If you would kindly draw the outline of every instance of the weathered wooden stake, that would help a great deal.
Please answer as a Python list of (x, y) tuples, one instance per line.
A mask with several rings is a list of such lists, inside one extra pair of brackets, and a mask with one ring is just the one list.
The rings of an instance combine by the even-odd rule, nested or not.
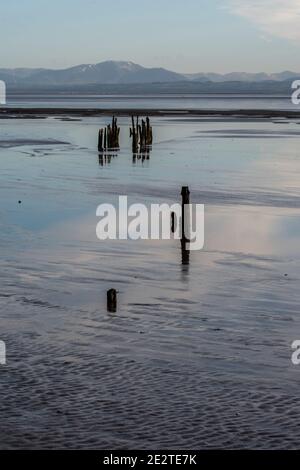
[(146, 145), (152, 145), (153, 141), (152, 127), (150, 125), (150, 120), (148, 116), (146, 119)]
[(100, 129), (98, 135), (98, 150), (99, 152), (103, 150), (103, 129)]
[(181, 193), (182, 199), (182, 239), (188, 240), (187, 239), (186, 234), (186, 230), (188, 227), (188, 217), (189, 213), (186, 213), (185, 206), (190, 204), (190, 194), (189, 187), (185, 186), (182, 189)]
[(187, 207), (185, 206), (190, 204), (190, 194), (189, 187), (185, 186), (182, 189), (181, 193), (182, 199), (182, 219), (181, 221), (182, 225), (181, 242), (182, 264), (186, 266), (189, 265), (189, 261), (190, 253), (188, 249), (187, 248), (187, 244), (189, 241), (186, 232), (189, 228), (189, 208), (185, 208)]
[(104, 149), (107, 149), (107, 128), (105, 128), (104, 133)]
[(171, 232), (174, 233), (175, 233), (175, 216), (176, 216), (175, 212), (171, 212)]
[(132, 149), (133, 153), (137, 153), (138, 149), (138, 134), (137, 136), (138, 128), (138, 122), (137, 125), (137, 131), (136, 129), (133, 115), (132, 117), (132, 127), (130, 130), (130, 135), (132, 138)]
[(107, 310), (112, 313), (116, 312), (117, 310), (117, 291), (114, 289), (109, 289), (111, 290), (107, 291)]

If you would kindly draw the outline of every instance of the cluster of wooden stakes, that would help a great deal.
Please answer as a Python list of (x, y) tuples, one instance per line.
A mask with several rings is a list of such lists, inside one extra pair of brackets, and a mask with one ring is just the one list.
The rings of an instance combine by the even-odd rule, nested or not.
[(112, 124), (100, 129), (98, 135), (98, 151), (101, 152), (108, 150), (117, 149), (119, 149), (119, 145), (120, 127), (117, 126), (117, 118), (113, 117), (112, 120)]
[[(134, 154), (138, 154), (147, 153), (153, 142), (153, 132), (149, 117), (147, 117), (145, 121), (143, 118), (140, 122), (138, 117), (135, 119), (132, 115), (132, 126), (130, 129), (130, 138), (132, 138), (132, 150)], [(98, 149), (99, 153), (103, 153), (103, 152), (119, 150), (120, 146), (120, 128), (117, 124), (117, 118), (113, 117), (112, 119), (112, 123), (103, 128), (99, 129), (98, 138)]]
[(146, 121), (142, 119), (140, 125), (138, 116), (136, 119), (136, 123), (132, 115), (132, 126), (130, 129), (130, 136), (132, 139), (132, 147), (133, 153), (144, 152), (146, 151), (147, 147), (151, 146), (153, 142), (153, 134), (152, 127), (150, 124), (150, 120), (147, 116)]

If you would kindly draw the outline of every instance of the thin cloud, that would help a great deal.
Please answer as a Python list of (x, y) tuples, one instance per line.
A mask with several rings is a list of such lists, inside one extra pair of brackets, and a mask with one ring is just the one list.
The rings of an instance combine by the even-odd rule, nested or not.
[(296, 41), (300, 41), (300, 0), (229, 0), (229, 9), (233, 13), (246, 18), (257, 25), (264, 33)]

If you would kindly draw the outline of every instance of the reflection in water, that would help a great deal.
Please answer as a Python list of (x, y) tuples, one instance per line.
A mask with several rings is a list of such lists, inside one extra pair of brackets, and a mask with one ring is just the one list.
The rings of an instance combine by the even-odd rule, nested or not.
[[(181, 262), (183, 269), (181, 269), (185, 272), (188, 272), (188, 267), (190, 263), (190, 251), (188, 248), (189, 239), (184, 235), (183, 235), (180, 240), (181, 246)], [(175, 212), (171, 212), (171, 232), (173, 235), (177, 231), (178, 225), (180, 222), (182, 225), (182, 233), (185, 234), (189, 233), (190, 226), (190, 222), (189, 218), (187, 214), (185, 214), (185, 223), (181, 222), (178, 219)]]
[(111, 163), (111, 159), (116, 157), (119, 155), (116, 153), (106, 152), (102, 152), (98, 154), (99, 156), (99, 165), (101, 166), (105, 166), (110, 164)]
[(150, 160), (151, 150), (152, 152), (152, 146), (147, 146), (142, 148), (140, 147), (137, 152), (133, 152), (132, 162), (135, 164), (138, 161), (136, 160), (144, 162), (146, 160)]
[[(190, 263), (190, 250), (187, 248), (188, 246), (189, 241), (186, 236), (183, 235), (180, 239), (181, 249), (181, 257), (182, 271), (184, 272), (188, 272), (188, 267)], [(173, 235), (177, 232), (178, 224), (182, 223), (182, 229), (180, 230), (183, 230), (183, 226), (185, 225), (184, 230), (186, 230), (186, 232), (182, 231), (183, 234), (185, 233), (189, 233), (190, 224), (189, 217), (186, 217), (185, 223), (179, 220), (175, 212), (171, 212), (171, 232)]]
[(189, 266), (190, 262), (190, 250), (187, 249), (187, 242), (186, 238), (183, 237), (181, 240), (181, 252), (182, 262), (182, 266), (185, 267), (185, 271), (189, 269), (186, 268)]

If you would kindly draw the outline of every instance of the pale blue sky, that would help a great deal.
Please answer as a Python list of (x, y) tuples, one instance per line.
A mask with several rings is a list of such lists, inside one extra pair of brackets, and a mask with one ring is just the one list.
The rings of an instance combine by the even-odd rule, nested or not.
[(290, 69), (300, 72), (300, 0), (294, 0), (105, 0), (1, 0), (1, 38), (0, 67), (42, 67), (61, 68), (84, 63), (94, 63), (109, 59), (120, 60), (129, 60), (145, 66), (160, 66), (181, 72), (200, 72), (261, 71), (272, 72)]

